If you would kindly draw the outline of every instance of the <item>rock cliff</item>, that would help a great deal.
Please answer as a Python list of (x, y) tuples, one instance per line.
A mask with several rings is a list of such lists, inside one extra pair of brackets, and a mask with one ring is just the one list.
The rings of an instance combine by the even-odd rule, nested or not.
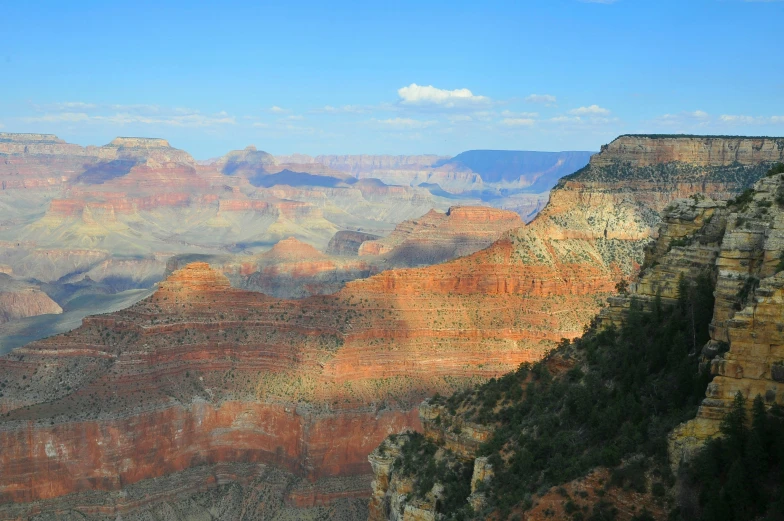
[[(775, 348), (781, 341), (777, 326), (782, 310), (775, 282), (782, 267), (782, 242), (776, 231), (784, 202), (784, 176), (777, 174), (762, 178), (750, 189), (727, 202), (703, 196), (703, 189), (724, 200), (760, 177), (778, 157), (778, 148), (759, 142), (753, 148), (766, 151), (761, 163), (744, 165), (735, 159), (709, 159), (698, 170), (671, 154), (654, 156), (672, 162), (661, 164), (625, 157), (624, 143), (633, 144), (641, 138), (628, 136), (605, 148), (585, 169), (563, 180), (552, 194), (550, 204), (531, 225), (508, 235), (528, 241), (538, 233), (550, 252), (602, 251), (593, 258), (627, 258), (615, 266), (632, 281), (628, 290), (612, 298), (595, 322), (599, 328), (622, 328), (632, 304), (651, 313), (683, 307), (684, 292), (691, 292), (690, 285), (712, 279), (716, 286), (715, 301), (696, 290), (689, 320), (705, 325), (701, 335), (712, 338), (705, 347), (696, 344), (682, 355), (696, 365), (698, 351), (714, 376), (706, 395), (694, 421), (676, 427), (678, 414), (668, 420), (673, 434), (659, 433), (656, 443), (669, 442), (670, 458), (674, 468), (717, 432), (738, 390), (750, 400), (759, 393), (770, 404), (779, 403)], [(492, 439), (498, 428), (549, 404), (526, 407), (523, 397), (531, 380), (523, 380), (521, 396), (517, 395), (514, 373), (469, 393), (459, 393), (447, 400), (426, 402), (419, 409), (426, 441), (421, 446), (410, 438), (390, 438), (369, 457), (375, 472), (369, 519), (437, 519), (448, 502), (463, 515), (498, 515), (498, 496), (488, 511), (484, 490), (459, 471), (442, 471), (440, 466), (454, 458), (473, 464), (475, 473), (486, 473), (486, 462), (476, 454), (497, 454), (518, 467), (522, 480), (563, 486), (557, 490), (541, 489), (528, 500), (518, 497), (517, 515), (530, 520), (593, 510), (598, 516), (604, 509), (621, 519), (632, 519), (643, 505), (651, 516), (664, 519), (673, 504), (651, 496), (652, 485), (666, 497), (668, 488), (658, 484), (643, 464), (615, 461), (612, 472), (600, 468), (572, 481), (547, 481), (525, 466), (543, 456), (546, 440), (536, 441), (537, 431), (560, 423), (564, 443), (568, 440), (567, 421), (553, 419), (522, 420), (522, 425), (498, 434), (503, 441)], [(590, 329), (587, 340), (563, 344), (547, 361), (548, 372), (570, 382), (593, 370), (597, 358), (585, 360), (579, 350), (595, 341)], [(602, 483), (606, 476), (620, 480), (636, 465), (644, 494), (629, 494)], [(547, 463), (560, 469), (541, 472), (571, 476), (576, 459)], [(419, 449), (421, 457), (418, 469), (404, 470), (406, 454)], [(443, 492), (445, 485), (456, 481), (470, 487), (450, 499)], [(531, 440), (528, 456), (515, 447), (516, 436)], [(552, 396), (555, 416), (563, 411), (559, 394)], [(630, 248), (620, 255), (606, 246)], [(425, 470), (431, 457), (435, 470)], [(610, 357), (626, 357), (614, 349)], [(516, 251), (537, 252), (529, 246)], [(717, 140), (703, 140), (716, 147)], [(504, 506), (502, 518), (511, 512)], [(663, 218), (655, 213), (664, 209)]]
[(0, 324), (8, 321), (45, 314), (60, 314), (64, 310), (36, 285), (14, 281), (8, 274), (0, 273)]
[(359, 249), (362, 243), (379, 239), (381, 238), (375, 235), (356, 231), (341, 230), (335, 234), (328, 244), (325, 253), (332, 255), (358, 255)]
[(358, 256), (383, 255), (394, 265), (406, 265), (411, 266), (436, 263), (467, 255), (487, 247), (498, 239), (504, 232), (524, 225), (519, 215), (513, 212), (486, 207), (452, 207), (444, 213), (432, 210), (418, 219), (406, 221), (398, 225), (393, 232), (386, 237), (363, 242), (358, 249)]
[(709, 386), (696, 418), (677, 429), (670, 438), (670, 455), (674, 466), (688, 458), (708, 439), (718, 434), (721, 421), (727, 413), (737, 392), (751, 401), (759, 394), (768, 406), (784, 403), (781, 384), (784, 379), (784, 354), (780, 347), (784, 342), (782, 331), (784, 309), (781, 305), (784, 283), (784, 174), (775, 174), (756, 183), (753, 188), (730, 202), (725, 209), (726, 228), (714, 261), (717, 270), (716, 305), (711, 326), (711, 340), (703, 349), (703, 356), (710, 364), (714, 378)]

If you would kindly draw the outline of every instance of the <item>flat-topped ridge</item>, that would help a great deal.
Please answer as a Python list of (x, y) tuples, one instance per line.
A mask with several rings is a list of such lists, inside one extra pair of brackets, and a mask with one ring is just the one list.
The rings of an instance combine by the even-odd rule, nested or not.
[(779, 140), (784, 138), (773, 136), (758, 136), (736, 135), (719, 135), (683, 134), (624, 134), (617, 137), (616, 140), (629, 137), (634, 138), (665, 139), (770, 139)]
[(784, 137), (701, 136), (683, 135), (624, 135), (603, 146), (600, 153), (591, 157), (590, 166), (605, 167), (619, 162), (638, 167), (677, 162), (690, 164), (699, 167), (723, 167), (735, 165), (751, 165), (784, 161)]
[(117, 137), (106, 146), (117, 147), (146, 148), (171, 148), (171, 146), (167, 140), (160, 138), (130, 137)]
[(512, 211), (486, 206), (452, 206), (447, 210), (446, 215), (450, 220), (478, 222), (510, 221), (522, 226), (522, 222), (519, 215)]
[(53, 143), (62, 144), (66, 142), (53, 134), (29, 133), (18, 133), (0, 132), (0, 142), (29, 143)]

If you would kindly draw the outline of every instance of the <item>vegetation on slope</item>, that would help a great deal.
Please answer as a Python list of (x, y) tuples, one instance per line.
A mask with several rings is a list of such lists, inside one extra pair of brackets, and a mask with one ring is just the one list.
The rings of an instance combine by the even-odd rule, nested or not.
[(739, 189), (749, 187), (756, 181), (765, 175), (770, 167), (770, 163), (764, 163), (753, 165), (745, 165), (738, 163), (732, 165), (709, 167), (709, 173), (706, 174), (705, 167), (679, 162), (664, 163), (645, 166), (634, 166), (630, 163), (618, 161), (610, 165), (605, 165), (599, 168), (589, 165), (572, 174), (562, 177), (560, 183), (570, 181), (611, 183), (616, 182), (645, 181), (665, 186), (674, 182), (709, 183), (724, 183), (734, 185)]
[(706, 521), (738, 521), (752, 519), (762, 519), (771, 521), (784, 519), (784, 489), (781, 485), (784, 471), (784, 409), (776, 404), (768, 412), (759, 394), (753, 401), (751, 419), (749, 423), (745, 398), (739, 393), (735, 399), (732, 410), (725, 418), (722, 424), (722, 437), (711, 439), (690, 464), (680, 492), (681, 504), (670, 518), (679, 520), (696, 519)]
[[(674, 426), (694, 416), (710, 377), (706, 371), (700, 370), (698, 352), (708, 339), (708, 330), (713, 308), (713, 286), (709, 275), (705, 274), (692, 283), (681, 279), (679, 300), (670, 306), (657, 299), (650, 310), (644, 310), (640, 302), (633, 301), (623, 327), (600, 330), (593, 328), (575, 342), (564, 341), (550, 357), (576, 362), (569, 370), (554, 378), (548, 369), (548, 358), (534, 365), (524, 364), (515, 372), (493, 380), (474, 390), (454, 395), (444, 402), (450, 411), (459, 411), (472, 421), (497, 425), (494, 435), (480, 450), (480, 455), (488, 456), (495, 472), (492, 484), (486, 487), (488, 512), (474, 514), (465, 503), (443, 502), (438, 510), (448, 518), (462, 519), (496, 510), (504, 518), (515, 508), (529, 508), (534, 495), (543, 493), (551, 487), (585, 475), (596, 466), (616, 468), (614, 481), (620, 485), (645, 488), (645, 481), (638, 476), (650, 470), (662, 482), (671, 483), (666, 458), (666, 436)], [(425, 492), (424, 480), (444, 478), (439, 473), (433, 478), (422, 472), (411, 472), (416, 475), (415, 493)], [(424, 457), (418, 463), (420, 470), (432, 464)], [(435, 453), (434, 449), (422, 449), (419, 441), (418, 454)], [(414, 447), (403, 447), (404, 454)]]

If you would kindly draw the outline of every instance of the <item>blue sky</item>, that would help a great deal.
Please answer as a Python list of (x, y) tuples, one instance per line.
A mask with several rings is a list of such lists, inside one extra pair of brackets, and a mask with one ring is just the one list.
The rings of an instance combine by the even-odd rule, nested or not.
[(252, 144), (271, 153), (422, 153), (455, 154), (466, 149), (595, 150), (621, 133), (641, 132), (784, 135), (783, 1), (703, 0), (520, 0), (516, 2), (209, 2), (3, 2), (0, 21), (0, 131), (47, 132), (81, 144), (104, 144), (119, 135), (164, 137), (200, 159)]

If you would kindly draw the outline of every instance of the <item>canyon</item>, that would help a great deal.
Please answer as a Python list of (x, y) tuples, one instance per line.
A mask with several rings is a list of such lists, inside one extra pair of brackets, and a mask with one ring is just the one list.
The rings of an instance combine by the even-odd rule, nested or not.
[[(421, 185), (419, 179), (435, 162), (449, 158), (402, 156), (390, 161), (374, 156), (341, 156), (340, 161), (323, 161), (303, 156), (277, 158), (252, 146), (210, 161), (197, 161), (164, 139), (120, 137), (103, 146), (82, 146), (65, 142), (52, 134), (0, 134), (0, 269), (20, 284), (39, 288), (67, 313), (59, 317), (54, 306), (27, 306), (5, 297), (2, 314), (10, 319), (0, 326), (0, 353), (50, 333), (65, 332), (103, 301), (112, 309), (144, 296), (166, 275), (168, 262), (178, 256), (197, 255), (216, 257), (261, 255), (282, 240), (294, 238), (319, 250), (329, 250), (329, 242), (338, 234), (385, 236), (404, 221), (420, 218), (435, 209), (442, 213), (451, 207), (484, 205), (508, 207), (529, 221), (547, 201), (547, 187), (535, 192), (508, 190), (503, 193), (491, 182), (478, 191), (453, 186), (449, 191)], [(367, 276), (387, 268), (447, 260), (483, 248), (498, 237), (486, 236), (471, 246), (442, 244), (426, 255), (409, 254), (394, 262), (386, 258), (354, 263), (337, 259), (317, 261), (305, 271), (274, 271), (275, 258), (259, 259), (260, 273), (247, 287), (290, 298), (337, 291), (345, 281)], [(527, 153), (517, 153), (519, 185), (527, 188), (535, 177), (565, 173), (581, 156), (563, 165), (558, 154), (527, 166), (521, 163)], [(405, 173), (397, 185), (388, 184), (372, 175), (377, 166)], [(481, 174), (471, 173), (478, 183)]]
[[(240, 288), (241, 283), (274, 286), (275, 277), (263, 277), (265, 266), (317, 271), (330, 257), (305, 244), (302, 234), (287, 236), (268, 252), (255, 253), (247, 272), (240, 258), (170, 258), (168, 275), (155, 292), (126, 309), (86, 318), (76, 330), (27, 344), (0, 359), (0, 469), (0, 519), (37, 515), (140, 518), (159, 508), (181, 513), (187, 504), (203, 513), (217, 506), (267, 505), (258, 518), (284, 511), (315, 517), (337, 509), (352, 520), (366, 517), (372, 469), (366, 457), (387, 435), (421, 426), (417, 404), (435, 393), (450, 394), (515, 369), (523, 362), (536, 362), (563, 339), (578, 338), (622, 280), (632, 280), (644, 262), (646, 246), (661, 224), (660, 212), (677, 199), (704, 192), (724, 200), (748, 187), (784, 155), (784, 140), (738, 138), (622, 136), (593, 158), (586, 167), (558, 182), (546, 206), (529, 225), (519, 225), (518, 217), (502, 210), (456, 207), (443, 214), (423, 212), (384, 239), (364, 235), (339, 238), (333, 246), (352, 270), (373, 255), (428, 265), (442, 254), (411, 255), (412, 244), (490, 246), (438, 265), (387, 269), (346, 283), (335, 292), (290, 300)], [(229, 180), (241, 186), (256, 175), (250, 165), (271, 160), (250, 150)], [(217, 200), (232, 193), (230, 207), (265, 213), (265, 204), (220, 187)], [(399, 194), (404, 201), (413, 188), (371, 184), (366, 187)], [(285, 202), (277, 211), (314, 216), (314, 210)], [(725, 154), (718, 160), (712, 150), (756, 150), (759, 155)], [(290, 186), (268, 189), (282, 197), (304, 189)], [(701, 164), (692, 153), (695, 149), (712, 158)]]

